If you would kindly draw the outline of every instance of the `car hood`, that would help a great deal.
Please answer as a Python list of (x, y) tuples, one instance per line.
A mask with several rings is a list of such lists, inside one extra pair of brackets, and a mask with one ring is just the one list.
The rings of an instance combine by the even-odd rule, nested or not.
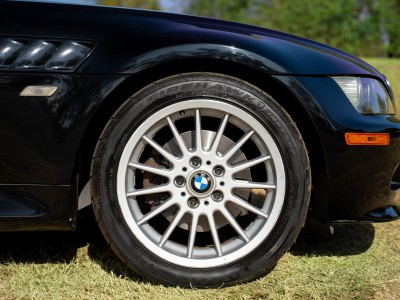
[(84, 73), (118, 73), (131, 74), (154, 65), (179, 59), (200, 58), (229, 60), (256, 68), (270, 74), (307, 75), (355, 75), (380, 77), (384, 82), (384, 77), (374, 68), (360, 59), (328, 46), (289, 34), (247, 25), (207, 18), (133, 9), (94, 6), (6, 1), (0, 1), (0, 36), (31, 36), (92, 41), (97, 45), (90, 58), (76, 71)]

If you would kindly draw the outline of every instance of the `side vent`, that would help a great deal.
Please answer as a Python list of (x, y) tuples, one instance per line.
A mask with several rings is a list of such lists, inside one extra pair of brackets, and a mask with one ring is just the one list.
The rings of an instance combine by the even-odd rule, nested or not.
[(15, 71), (37, 71), (70, 72), (74, 71), (92, 51), (93, 47), (93, 43), (65, 40), (26, 39), (0, 38), (0, 70)]

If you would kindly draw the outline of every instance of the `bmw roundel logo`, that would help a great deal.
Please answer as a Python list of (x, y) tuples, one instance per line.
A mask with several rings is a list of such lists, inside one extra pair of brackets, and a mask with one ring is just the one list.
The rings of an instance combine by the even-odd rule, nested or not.
[(197, 194), (205, 194), (210, 190), (213, 185), (213, 183), (211, 175), (204, 171), (196, 171), (192, 176), (190, 182), (190, 186), (192, 190), (193, 191)]

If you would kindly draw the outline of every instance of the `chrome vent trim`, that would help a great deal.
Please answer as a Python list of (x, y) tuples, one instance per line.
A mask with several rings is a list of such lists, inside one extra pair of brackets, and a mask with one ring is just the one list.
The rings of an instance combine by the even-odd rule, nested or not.
[(72, 72), (77, 68), (90, 53), (93, 49), (93, 43), (88, 42), (65, 40), (32, 39), (16, 38), (4, 38), (0, 37), (0, 70), (13, 71), (39, 71), (62, 72)]

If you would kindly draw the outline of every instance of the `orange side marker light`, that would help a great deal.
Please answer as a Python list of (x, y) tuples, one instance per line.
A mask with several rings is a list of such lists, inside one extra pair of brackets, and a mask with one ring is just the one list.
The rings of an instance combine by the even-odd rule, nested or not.
[(387, 133), (345, 133), (345, 138), (347, 146), (348, 145), (363, 145), (378, 146), (389, 145), (390, 143), (390, 135)]

